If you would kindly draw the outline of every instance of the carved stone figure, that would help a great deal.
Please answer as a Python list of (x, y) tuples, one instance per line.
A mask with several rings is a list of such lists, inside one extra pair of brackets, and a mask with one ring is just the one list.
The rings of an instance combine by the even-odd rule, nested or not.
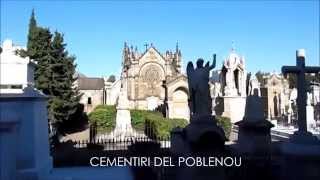
[(195, 70), (193, 64), (194, 63), (190, 62), (189, 62), (187, 66), (187, 72), (189, 87), (189, 103), (190, 111), (191, 115), (207, 115), (211, 114), (212, 109), (212, 105), (209, 88), (209, 72), (215, 67), (216, 63), (216, 55), (213, 56), (213, 62), (210, 66), (208, 61), (205, 66), (203, 66), (204, 60), (202, 59), (201, 58), (197, 60), (197, 66)]
[(259, 97), (261, 96), (260, 85), (259, 81), (255, 78), (250, 80), (249, 93), (250, 95), (254, 95), (254, 92), (256, 89)]

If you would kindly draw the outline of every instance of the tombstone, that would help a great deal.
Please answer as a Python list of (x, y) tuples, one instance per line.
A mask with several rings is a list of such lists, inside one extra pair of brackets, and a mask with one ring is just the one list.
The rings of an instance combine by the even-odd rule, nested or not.
[(249, 86), (249, 95), (254, 95), (254, 91), (257, 90), (258, 92), (258, 96), (261, 97), (260, 85), (259, 81), (255, 78), (256, 79), (250, 79)]
[[(1, 111), (0, 116), (0, 125), (1, 145), (0, 149), (1, 159), (1, 163), (3, 162), (4, 153), (9, 152), (4, 159), (8, 160), (11, 158), (12, 162), (6, 161), (9, 166), (1, 164), (1, 176), (6, 176), (10, 173), (2, 173), (13, 167), (11, 166), (16, 163), (15, 177), (11, 178), (22, 179), (45, 179), (52, 167), (52, 158), (50, 157), (49, 146), (47, 107), (47, 97), (40, 92), (30, 87), (23, 88), (23, 94), (0, 94), (0, 107)], [(11, 139), (5, 139), (4, 142), (11, 141), (8, 145), (8, 147), (2, 145), (4, 136)], [(7, 131), (3, 135), (3, 130)], [(8, 179), (2, 177), (0, 179)], [(13, 161), (16, 157), (16, 162)], [(18, 128), (16, 128), (18, 124)], [(12, 168), (11, 172), (13, 172)]]
[(289, 103), (287, 114), (287, 123), (289, 127), (292, 123), (292, 116), (293, 112), (291, 102), (290, 100)]
[(312, 99), (312, 95), (311, 93), (307, 93), (307, 99), (306, 114), (307, 127), (307, 131), (312, 132), (312, 126), (314, 126), (316, 122), (314, 116), (314, 108), (311, 103)]
[(257, 153), (260, 155), (266, 153), (270, 153), (270, 147), (271, 141), (270, 130), (274, 125), (269, 121), (265, 119), (264, 115), (262, 99), (258, 96), (258, 90), (255, 90), (254, 94), (247, 97), (246, 104), (245, 115), (242, 121), (236, 122), (238, 123), (234, 123), (239, 126), (238, 142), (241, 147), (241, 152), (253, 153)]
[(258, 90), (256, 89), (253, 95), (248, 96), (246, 100), (246, 105), (245, 114), (243, 120), (236, 123), (235, 124), (239, 126), (238, 139), (236, 146), (237, 153), (240, 153), (245, 165), (243, 172), (244, 176), (243, 179), (269, 179), (271, 172), (271, 163), (270, 159), (272, 150), (271, 149), (271, 137), (270, 130), (274, 125), (269, 121), (265, 119), (264, 115), (263, 102), (261, 98), (258, 94)]

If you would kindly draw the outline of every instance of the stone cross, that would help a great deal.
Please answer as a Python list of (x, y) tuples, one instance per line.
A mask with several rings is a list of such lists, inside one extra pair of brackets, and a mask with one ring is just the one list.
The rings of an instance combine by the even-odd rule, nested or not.
[(305, 82), (305, 73), (316, 73), (320, 72), (320, 67), (318, 66), (312, 66), (306, 67), (305, 64), (305, 50), (303, 49), (298, 49), (296, 53), (296, 66), (283, 66), (282, 68), (282, 72), (283, 74), (292, 73), (297, 75), (297, 89), (298, 95), (297, 99), (298, 115), (298, 127), (300, 132), (307, 132), (306, 111), (306, 106), (307, 100)]
[(149, 50), (148, 49), (148, 45), (149, 46), (146, 42), (144, 45), (146, 49), (145, 51)]

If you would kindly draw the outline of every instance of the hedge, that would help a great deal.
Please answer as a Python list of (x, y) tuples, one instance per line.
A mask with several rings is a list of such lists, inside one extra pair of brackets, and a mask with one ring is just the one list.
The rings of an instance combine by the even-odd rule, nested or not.
[(150, 136), (152, 137), (150, 138), (167, 138), (170, 136), (170, 132), (171, 132), (173, 128), (178, 127), (184, 128), (188, 123), (185, 119), (169, 119), (152, 115), (153, 116), (147, 116), (146, 121), (146, 134)]
[(115, 106), (101, 105), (99, 105), (88, 115), (90, 124), (96, 124), (97, 128), (97, 132), (101, 133), (106, 132), (110, 132), (114, 129), (116, 122), (116, 110)]
[[(151, 111), (145, 110), (130, 110), (132, 119), (131, 122), (133, 127), (136, 131), (145, 132), (150, 135), (151, 129), (153, 132), (152, 137), (157, 138), (165, 138), (169, 137), (171, 130), (176, 127), (181, 127), (181, 128), (185, 127), (188, 123), (185, 119), (176, 119), (178, 118), (172, 119), (164, 118), (160, 112)], [(115, 123), (116, 115), (116, 107), (114, 106), (103, 105), (99, 105), (88, 115), (90, 124), (96, 123), (98, 133), (103, 133), (110, 132), (114, 129), (116, 122)], [(229, 137), (231, 130), (232, 125), (229, 118), (226, 117), (216, 116), (217, 124), (222, 127), (225, 132), (226, 136)]]

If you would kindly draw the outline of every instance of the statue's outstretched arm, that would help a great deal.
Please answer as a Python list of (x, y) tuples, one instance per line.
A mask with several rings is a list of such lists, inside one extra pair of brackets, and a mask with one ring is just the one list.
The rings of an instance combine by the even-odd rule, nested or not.
[(216, 64), (216, 54), (213, 54), (213, 62), (211, 66), (210, 65), (210, 70), (214, 68), (215, 68)]

